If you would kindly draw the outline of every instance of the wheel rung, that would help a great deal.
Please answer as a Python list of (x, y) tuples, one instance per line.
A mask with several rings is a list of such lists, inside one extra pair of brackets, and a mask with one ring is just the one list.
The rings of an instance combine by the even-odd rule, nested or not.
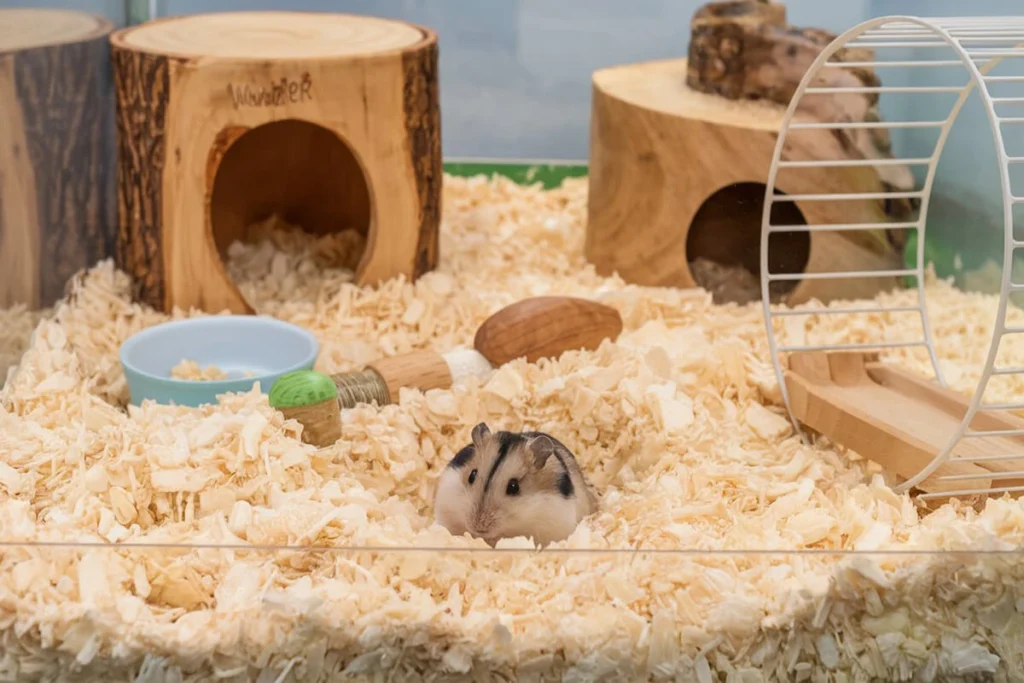
[(822, 167), (863, 167), (928, 164), (932, 162), (932, 158), (890, 158), (888, 159), (859, 159), (827, 160), (809, 160), (779, 161), (777, 165), (780, 168), (788, 168), (807, 167), (811, 168)]
[(825, 351), (855, 351), (873, 349), (883, 349), (904, 348), (920, 346), (926, 346), (925, 341), (917, 341), (913, 342), (885, 342), (874, 344), (869, 343), (847, 344), (815, 345), (787, 346), (782, 346), (777, 350), (784, 352)]
[(1024, 429), (1010, 429), (1008, 430), (995, 430), (975, 432), (976, 431), (968, 431), (962, 436), (965, 438), (987, 438), (1007, 436), (1024, 436)]
[(836, 224), (792, 225), (768, 225), (768, 233), (785, 232), (805, 232), (850, 231), (886, 229), (916, 229), (920, 227), (917, 223), (905, 222), (901, 223), (876, 223)]
[(968, 56), (972, 57), (979, 56), (977, 57), (995, 58), (1018, 57), (1024, 56), (1024, 50), (983, 49), (974, 49), (966, 51)]
[(959, 60), (936, 60), (932, 61), (924, 60), (907, 60), (903, 61), (861, 61), (839, 62), (828, 62), (822, 65), (822, 68), (829, 67), (866, 68), (891, 67), (933, 67), (962, 66), (963, 62)]
[(1024, 82), (1024, 76), (983, 76), (983, 80), (990, 82)]
[(1001, 455), (991, 456), (959, 457), (951, 458), (948, 462), (962, 462), (966, 463), (989, 462), (997, 462), (1002, 461), (1024, 459), (1024, 454), (1019, 454), (1017, 455)]
[(990, 99), (994, 103), (1024, 103), (1024, 97), (995, 97)]
[(846, 279), (881, 277), (898, 277), (914, 275), (918, 275), (918, 271), (914, 269), (898, 269), (894, 270), (856, 271), (835, 272), (768, 274), (766, 276), (769, 281), (817, 280)]
[(853, 193), (809, 194), (773, 195), (770, 200), (774, 202), (785, 201), (801, 201), (858, 200), (881, 199), (910, 198), (920, 198), (924, 195), (920, 190), (911, 192), (875, 192)]
[(995, 404), (985, 404), (979, 405), (978, 409), (987, 411), (1008, 410), (1024, 410), (1024, 403), (999, 403)]
[(794, 122), (789, 125), (789, 130), (812, 129), (878, 129), (943, 127), (947, 121), (913, 121), (861, 122)]
[(920, 494), (918, 497), (923, 500), (963, 496), (1005, 493), (1024, 491), (1024, 486), (1016, 486), (1012, 487), (998, 487), (974, 489), (967, 489), (961, 490)]
[(817, 308), (786, 310), (775, 312), (769, 312), (773, 316), (786, 317), (804, 315), (843, 314), (872, 313), (915, 312), (920, 312), (920, 306), (901, 306), (888, 308), (870, 307), (838, 308)]
[(904, 41), (896, 42), (874, 41), (867, 42), (852, 41), (843, 46), (847, 48), (864, 48), (905, 47), (950, 47), (948, 43), (941, 41)]
[(994, 368), (992, 372), (993, 375), (1007, 375), (1024, 373), (1024, 366), (1019, 367)]
[(806, 88), (804, 93), (815, 94), (851, 94), (894, 93), (959, 93), (967, 86), (832, 86), (816, 86)]
[(1002, 479), (1011, 479), (1024, 477), (1024, 470), (1019, 471), (1003, 472), (990, 472), (955, 475), (947, 475), (935, 477), (938, 481), (963, 481), (987, 479), (995, 480)]

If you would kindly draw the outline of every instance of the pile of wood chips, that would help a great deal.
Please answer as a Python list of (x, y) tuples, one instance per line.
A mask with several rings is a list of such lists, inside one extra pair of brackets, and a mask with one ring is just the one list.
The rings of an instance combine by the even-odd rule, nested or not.
[[(950, 504), (927, 516), (908, 497), (895, 495), (872, 464), (835, 448), (803, 446), (782, 413), (759, 306), (713, 306), (707, 292), (638, 287), (598, 276), (582, 257), (587, 181), (571, 180), (553, 192), (500, 180), (447, 178), (445, 183), (442, 263), (415, 284), (395, 280), (376, 289), (353, 287), (349, 272), (312, 266), (317, 246), (265, 242), (233, 249), (231, 271), (259, 310), (312, 329), (323, 345), (318, 370), (344, 372), (378, 357), (423, 348), (445, 351), (471, 344), (476, 329), (493, 311), (524, 297), (549, 294), (595, 297), (621, 311), (626, 330), (617, 342), (536, 365), (513, 361), (486, 379), (444, 391), (402, 392), (400, 405), (345, 411), (342, 442), (318, 452), (300, 442), (298, 424), (284, 421), (259, 391), (225, 397), (219, 406), (198, 409), (149, 406), (125, 411), (127, 388), (118, 360), (118, 345), (135, 332), (169, 317), (130, 302), (128, 280), (104, 262), (78, 280), (72, 296), (39, 325), (17, 370), (0, 393), (0, 540), (8, 544), (0, 554), (0, 679), (128, 681), (325, 681), (344, 671), (355, 680), (504, 680), (893, 681), (1021, 680), (1024, 672), (1023, 562), (968, 551), (1011, 549), (1021, 542), (1024, 505), (1008, 499), (990, 501), (982, 512)], [(430, 503), (437, 474), (482, 419), (494, 429), (545, 429), (567, 444), (603, 494), (602, 508), (565, 542), (537, 554), (523, 538), (501, 543), (502, 553), (432, 525)], [(950, 384), (968, 392), (987, 349), (996, 303), (990, 296), (968, 295), (932, 278), (927, 288), (938, 348)], [(913, 312), (780, 320), (785, 343), (913, 339), (921, 330)], [(31, 312), (0, 312), (2, 353), (17, 354), (36, 323)], [(927, 355), (920, 349), (899, 349), (887, 357), (927, 373)], [(1007, 358), (1024, 365), (1020, 336), (1003, 344)], [(1024, 390), (1016, 377), (996, 390), (1007, 398)], [(889, 304), (914, 302), (908, 293), (883, 298)]]

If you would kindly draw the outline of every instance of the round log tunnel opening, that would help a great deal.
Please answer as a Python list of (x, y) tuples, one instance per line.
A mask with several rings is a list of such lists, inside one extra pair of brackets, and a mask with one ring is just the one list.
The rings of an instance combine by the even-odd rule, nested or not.
[[(350, 148), (336, 133), (321, 126), (297, 119), (290, 119), (264, 124), (242, 132), (230, 143), (215, 171), (210, 196), (210, 229), (221, 258), (227, 260), (229, 252), (236, 243), (252, 243), (271, 238), (271, 231), (278, 230), (307, 233), (312, 237), (336, 236), (329, 247), (319, 250), (321, 266), (357, 270), (365, 250), (372, 220), (372, 205), (369, 187), (360, 162)], [(299, 235), (288, 235), (295, 244)]]
[[(704, 200), (697, 211), (687, 233), (686, 256), (694, 281), (712, 294), (715, 303), (734, 303), (743, 304), (760, 299), (760, 255), (761, 225), (766, 185), (758, 182), (739, 182), (720, 188)], [(809, 261), (811, 248), (809, 232), (779, 232), (769, 238), (769, 269), (772, 274), (794, 274), (804, 272)], [(806, 219), (794, 202), (777, 202), (772, 204), (772, 225), (807, 225)], [(795, 289), (800, 280), (773, 281), (769, 287), (772, 301), (777, 301)]]

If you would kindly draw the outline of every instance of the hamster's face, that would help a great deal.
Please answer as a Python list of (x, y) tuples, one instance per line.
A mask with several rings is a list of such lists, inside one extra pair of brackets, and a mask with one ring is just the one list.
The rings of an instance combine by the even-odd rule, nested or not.
[(528, 441), (523, 436), (502, 431), (492, 436), (489, 432), (475, 433), (474, 442), (462, 449), (452, 460), (440, 478), (435, 501), (435, 518), (454, 535), (468, 534), (483, 539), (492, 546), (501, 538), (526, 537), (541, 545), (563, 539), (572, 533), (578, 523), (575, 499), (560, 489), (561, 472), (556, 458), (550, 458), (539, 468), (534, 466), (535, 461), (528, 448)]

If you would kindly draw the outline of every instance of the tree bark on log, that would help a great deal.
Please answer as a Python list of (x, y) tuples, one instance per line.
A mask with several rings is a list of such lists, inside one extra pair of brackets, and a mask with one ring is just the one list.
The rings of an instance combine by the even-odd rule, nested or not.
[(169, 83), (169, 65), (166, 57), (114, 48), (112, 57), (116, 84), (118, 149), (117, 180), (118, 211), (120, 218), (117, 240), (116, 265), (131, 277), (135, 300), (161, 310), (165, 299), (164, 282), (164, 265), (161, 256), (163, 222), (160, 215), (162, 204), (162, 176), (166, 159), (165, 136)]
[(422, 50), (407, 53), (403, 56), (404, 78), (403, 100), (407, 136), (411, 143), (417, 190), (422, 212), (419, 228), (419, 245), (413, 277), (417, 278), (435, 268), (439, 257), (439, 228), (441, 217), (441, 194), (443, 178), (438, 67), (438, 47), (435, 43)]
[(22, 303), (34, 309), (49, 307), (64, 295), (66, 284), (77, 272), (114, 255), (116, 224), (114, 178), (115, 142), (108, 37), (114, 26), (107, 20), (84, 13), (52, 10), (0, 10), (0, 22), (13, 22), (19, 31), (12, 31), (7, 44), (0, 43), (0, 308)]

